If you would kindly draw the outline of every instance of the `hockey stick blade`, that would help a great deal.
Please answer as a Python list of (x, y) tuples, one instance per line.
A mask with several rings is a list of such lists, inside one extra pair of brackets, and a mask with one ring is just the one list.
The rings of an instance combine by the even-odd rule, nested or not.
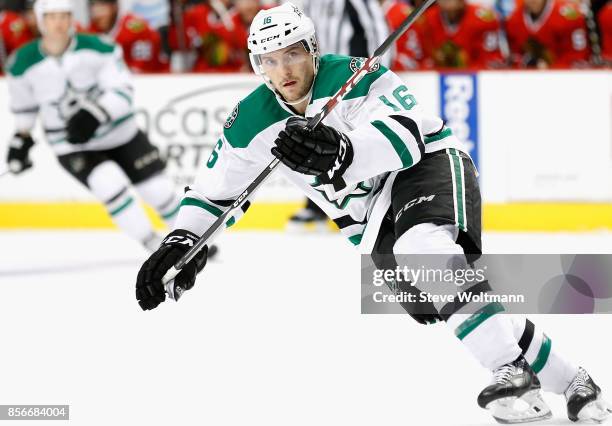
[[(389, 49), (421, 15), (428, 8), (437, 0), (427, 0), (409, 14), (402, 23), (375, 51), (372, 57), (368, 58), (365, 62), (321, 109), (316, 115), (309, 119), (306, 128), (314, 129), (331, 111), (357, 84), (367, 73), (371, 68), (375, 66)], [(231, 212), (240, 207), (269, 176), (281, 161), (275, 158), (255, 179), (225, 212), (221, 214), (196, 243), (161, 279), (170, 298), (174, 300), (173, 281), (184, 265), (193, 259), (211, 237), (222, 228)]]

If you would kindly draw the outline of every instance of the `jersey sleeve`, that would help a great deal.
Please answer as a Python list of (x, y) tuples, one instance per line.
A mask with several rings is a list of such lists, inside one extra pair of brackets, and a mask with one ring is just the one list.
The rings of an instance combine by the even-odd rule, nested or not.
[(114, 121), (125, 116), (133, 111), (133, 90), (131, 82), (131, 75), (124, 61), (122, 48), (118, 45), (113, 45), (115, 46), (112, 52), (104, 56), (102, 67), (98, 75), (98, 85), (102, 92), (97, 101), (99, 105), (103, 108), (113, 122)]
[[(260, 149), (265, 143), (261, 138), (255, 137), (246, 148), (234, 147), (224, 134), (218, 141), (206, 163), (198, 173), (193, 185), (186, 191), (174, 228), (188, 230), (201, 236), (242, 193), (273, 158), (269, 151)], [(243, 205), (242, 210), (238, 209), (226, 220), (225, 227), (230, 227), (243, 215), (248, 206), (248, 202)]]
[[(8, 68), (9, 72), (7, 76), (7, 82), (9, 97), (9, 107), (14, 116), (16, 131), (22, 133), (29, 133), (35, 124), (39, 107), (34, 95), (33, 90), (27, 78), (26, 74), (21, 73), (19, 74), (14, 72), (11, 65), (16, 59), (16, 55), (12, 55), (8, 61), (9, 66)], [(19, 54), (18, 50), (15, 54)]]
[(411, 167), (420, 160), (425, 151), (423, 140), (423, 116), (421, 110), (414, 97), (399, 77), (391, 71), (386, 71), (371, 84), (366, 96), (352, 108), (353, 114), (348, 120), (353, 123), (363, 123), (346, 133), (353, 145), (354, 155), (353, 161), (343, 176), (348, 187), (383, 173)]

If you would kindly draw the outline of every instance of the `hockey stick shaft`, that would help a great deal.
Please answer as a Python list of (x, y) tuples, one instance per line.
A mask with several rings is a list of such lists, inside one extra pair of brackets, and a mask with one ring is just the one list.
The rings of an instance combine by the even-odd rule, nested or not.
[[(371, 57), (366, 60), (362, 67), (353, 74), (349, 79), (327, 103), (322, 108), (316, 115), (309, 119), (306, 128), (314, 129), (331, 111), (381, 59), (382, 55), (386, 53), (389, 49), (435, 0), (427, 0), (412, 11), (395, 31), (379, 46)], [(275, 158), (255, 179), (225, 212), (221, 214), (196, 243), (164, 276), (162, 280), (165, 285), (169, 285), (185, 264), (192, 260), (195, 255), (199, 252), (212, 235), (222, 228), (232, 211), (239, 208), (256, 189), (265, 181), (278, 165), (280, 160)]]

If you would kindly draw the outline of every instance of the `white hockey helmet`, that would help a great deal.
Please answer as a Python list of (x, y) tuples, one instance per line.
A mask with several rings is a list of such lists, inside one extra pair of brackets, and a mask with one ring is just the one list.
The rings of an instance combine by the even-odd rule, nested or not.
[(260, 55), (290, 46), (301, 41), (305, 50), (312, 55), (315, 76), (318, 70), (320, 55), (315, 33), (315, 28), (312, 20), (308, 17), (294, 4), (288, 2), (279, 6), (259, 11), (250, 26), (248, 40), (249, 56), (253, 70), (258, 75), (263, 76), (268, 87), (274, 91), (272, 84), (265, 74), (260, 61)]
[(42, 34), (44, 34), (44, 27), (43, 20), (44, 14), (54, 12), (65, 12), (74, 13), (74, 8), (72, 0), (36, 0), (33, 7), (38, 27)]

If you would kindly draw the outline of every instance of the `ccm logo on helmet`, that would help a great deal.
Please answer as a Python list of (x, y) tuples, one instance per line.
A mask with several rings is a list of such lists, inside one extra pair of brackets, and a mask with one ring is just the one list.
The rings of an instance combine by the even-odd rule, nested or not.
[(263, 39), (260, 40), (260, 43), (264, 43), (275, 39), (280, 38), (280, 34), (276, 34), (278, 35), (273, 36)]

